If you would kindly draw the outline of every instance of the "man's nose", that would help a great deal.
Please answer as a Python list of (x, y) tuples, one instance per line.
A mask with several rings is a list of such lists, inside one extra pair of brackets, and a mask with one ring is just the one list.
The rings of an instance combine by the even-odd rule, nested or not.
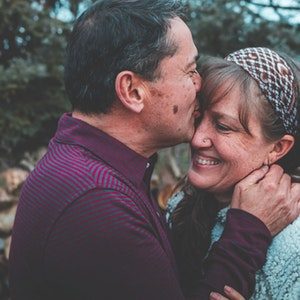
[(202, 84), (202, 78), (201, 76), (197, 71), (194, 78), (194, 83), (196, 90), (196, 92), (199, 92), (201, 88)]

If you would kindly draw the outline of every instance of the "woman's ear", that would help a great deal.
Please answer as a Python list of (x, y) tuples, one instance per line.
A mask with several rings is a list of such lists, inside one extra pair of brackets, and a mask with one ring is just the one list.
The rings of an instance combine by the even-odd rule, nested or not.
[(268, 161), (265, 163), (269, 164), (272, 164), (286, 155), (290, 150), (293, 146), (295, 141), (294, 137), (291, 135), (285, 134), (281, 139), (277, 141), (273, 144), (274, 146), (273, 148), (268, 155)]
[(136, 113), (140, 113), (144, 107), (144, 89), (143, 80), (138, 75), (133, 72), (129, 71), (121, 71), (117, 76), (115, 82), (115, 90), (118, 98), (121, 103), (128, 109)]

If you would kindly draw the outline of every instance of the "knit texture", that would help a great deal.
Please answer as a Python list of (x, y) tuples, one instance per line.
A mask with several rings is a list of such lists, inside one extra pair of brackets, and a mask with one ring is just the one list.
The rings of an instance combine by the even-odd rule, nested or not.
[[(250, 300), (264, 300), (268, 299), (281, 300), (300, 300), (300, 216), (295, 221), (274, 237), (272, 242), (268, 250), (267, 255), (266, 262), (262, 269), (256, 273), (256, 281), (255, 290)], [(212, 243), (219, 239), (224, 229), (228, 207), (223, 209), (218, 213), (217, 222), (212, 231)]]
[[(300, 217), (291, 224), (276, 236), (273, 239), (267, 253), (266, 262), (261, 270), (256, 273), (256, 281), (255, 290), (250, 300), (300, 300)], [(223, 232), (229, 207), (223, 208), (225, 209), (220, 210), (217, 216), (216, 223), (212, 231), (212, 244), (220, 238)], [(170, 227), (171, 227), (171, 216), (179, 202), (183, 199), (183, 192), (179, 192), (170, 199), (168, 203), (166, 216)]]

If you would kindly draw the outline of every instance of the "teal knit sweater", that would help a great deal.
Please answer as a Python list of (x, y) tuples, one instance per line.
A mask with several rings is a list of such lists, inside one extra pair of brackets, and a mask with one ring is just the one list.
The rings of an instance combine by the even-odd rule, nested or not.
[[(266, 262), (261, 270), (257, 271), (255, 290), (250, 300), (300, 300), (300, 216), (295, 221), (274, 237), (267, 253)], [(216, 223), (212, 231), (212, 243), (219, 239), (224, 229), (228, 207), (219, 211), (217, 216)], [(182, 200), (183, 195), (182, 191), (170, 199), (167, 209), (167, 219), (170, 220), (170, 216), (179, 202)]]
[[(251, 300), (265, 300), (269, 299), (276, 300), (300, 300), (300, 216), (295, 221), (274, 237), (267, 253), (266, 262), (261, 270), (256, 273), (256, 282), (254, 294), (252, 295)], [(223, 232), (228, 208), (224, 208), (218, 213), (216, 225), (214, 227), (212, 231), (212, 242), (218, 240)]]

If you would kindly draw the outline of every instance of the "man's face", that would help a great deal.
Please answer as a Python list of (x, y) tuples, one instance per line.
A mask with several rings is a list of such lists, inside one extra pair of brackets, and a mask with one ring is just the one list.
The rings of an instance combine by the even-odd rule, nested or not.
[(159, 78), (151, 82), (147, 82), (149, 94), (147, 102), (145, 106), (145, 126), (148, 126), (147, 130), (153, 142), (160, 148), (190, 141), (194, 133), (195, 110), (197, 105), (196, 94), (200, 89), (201, 85), (201, 78), (196, 70), (196, 61), (198, 57), (198, 52), (194, 44), (190, 30), (184, 22), (178, 18), (174, 18), (171, 22), (171, 26), (168, 33), (169, 37), (177, 46), (177, 51), (173, 56), (164, 58), (160, 63), (159, 68), (160, 74)]

